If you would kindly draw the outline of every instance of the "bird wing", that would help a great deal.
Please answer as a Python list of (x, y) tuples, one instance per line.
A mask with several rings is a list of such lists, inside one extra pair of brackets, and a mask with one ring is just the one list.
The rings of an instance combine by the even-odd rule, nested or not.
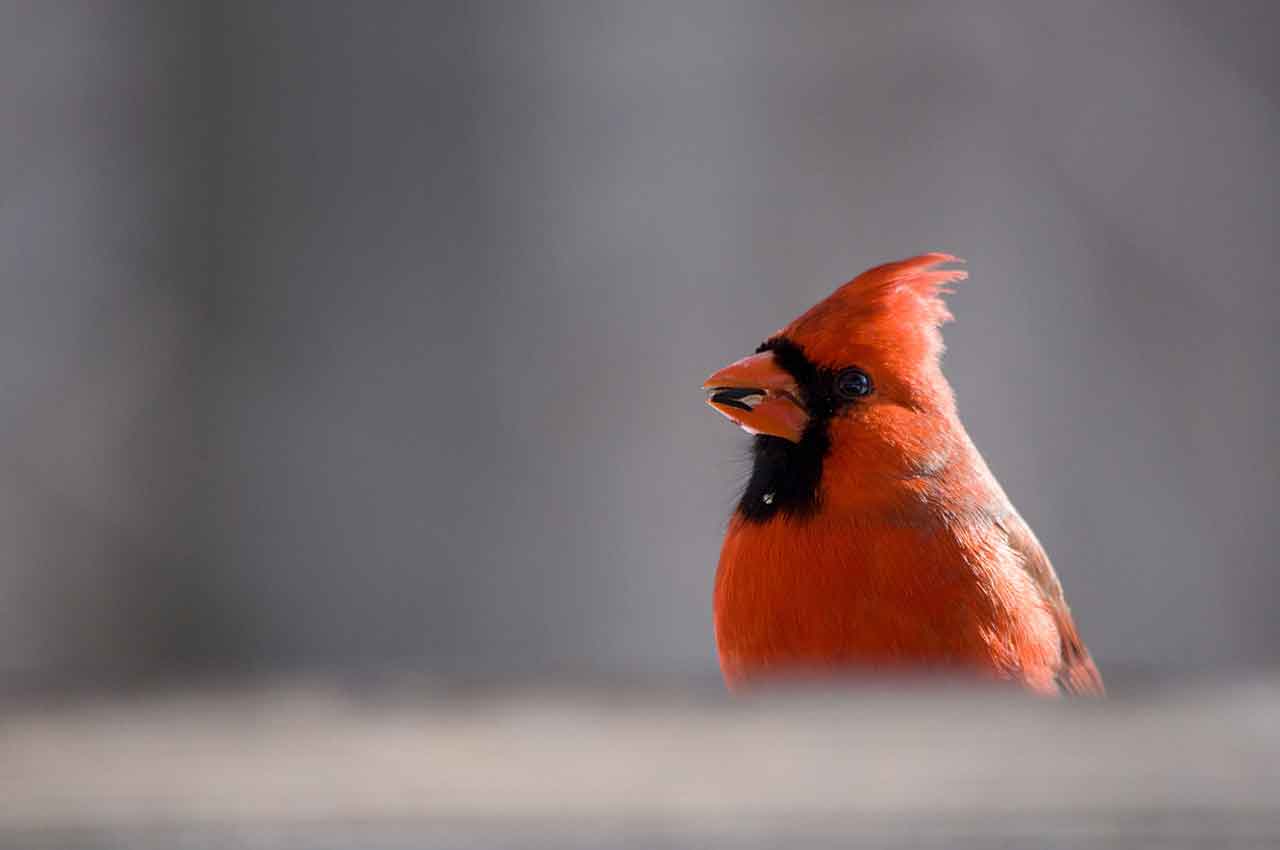
[(1070, 694), (1102, 695), (1105, 691), (1102, 679), (1075, 626), (1059, 580), (1043, 548), (1028, 525), (1016, 512), (1012, 510), (996, 522), (1006, 533), (1010, 547), (1021, 557), (1024, 568), (1034, 581), (1049, 604), (1061, 639), (1061, 665), (1056, 673), (1057, 683), (1062, 690)]

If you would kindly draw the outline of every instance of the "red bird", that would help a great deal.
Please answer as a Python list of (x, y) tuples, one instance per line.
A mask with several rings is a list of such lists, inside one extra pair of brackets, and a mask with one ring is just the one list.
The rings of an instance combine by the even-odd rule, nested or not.
[(752, 474), (728, 527), (716, 578), (713, 613), (721, 667), (730, 688), (775, 675), (856, 672), (960, 671), (1019, 683), (1036, 692), (1102, 694), (1103, 682), (1075, 627), (1058, 578), (1039, 542), (1005, 495), (958, 419), (954, 395), (938, 363), (943, 347), (939, 326), (952, 318), (941, 298), (948, 284), (967, 278), (965, 271), (938, 267), (957, 258), (935, 253), (873, 268), (846, 284), (762, 344), (755, 353), (713, 374), (704, 384), (709, 405), (754, 435)]

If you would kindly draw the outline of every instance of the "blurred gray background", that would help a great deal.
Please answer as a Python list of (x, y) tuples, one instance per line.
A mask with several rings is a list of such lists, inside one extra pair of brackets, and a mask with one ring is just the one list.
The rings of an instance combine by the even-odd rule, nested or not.
[(966, 256), (973, 277), (954, 295), (946, 367), (971, 434), (1056, 561), (1085, 637), (1112, 681), (1134, 672), (1182, 676), (1280, 661), (1277, 415), (1280, 107), (1279, 6), (1266, 2), (523, 3), (5, 2), (0, 7), (0, 681), (77, 682), (213, 671), (406, 668), (444, 676), (715, 676), (709, 596), (722, 528), (745, 472), (745, 438), (703, 405), (698, 383), (867, 265), (934, 249)]

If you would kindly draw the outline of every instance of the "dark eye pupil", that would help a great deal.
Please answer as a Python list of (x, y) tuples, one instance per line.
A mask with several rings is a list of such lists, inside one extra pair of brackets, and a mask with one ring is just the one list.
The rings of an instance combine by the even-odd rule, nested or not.
[(840, 374), (837, 385), (837, 389), (841, 395), (850, 398), (865, 396), (870, 392), (870, 380), (866, 374), (856, 369), (848, 369)]

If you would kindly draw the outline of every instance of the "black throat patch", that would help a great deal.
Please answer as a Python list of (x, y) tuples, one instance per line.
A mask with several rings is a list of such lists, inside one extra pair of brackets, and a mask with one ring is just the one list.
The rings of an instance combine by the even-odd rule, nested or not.
[(753, 464), (751, 475), (738, 506), (738, 512), (747, 522), (762, 523), (779, 514), (798, 517), (810, 516), (817, 511), (824, 461), (830, 449), (829, 422), (841, 405), (834, 393), (834, 372), (814, 366), (799, 346), (785, 337), (774, 337), (760, 346), (756, 352), (772, 351), (779, 365), (794, 377), (811, 417), (799, 443), (768, 435), (755, 435), (752, 446)]

